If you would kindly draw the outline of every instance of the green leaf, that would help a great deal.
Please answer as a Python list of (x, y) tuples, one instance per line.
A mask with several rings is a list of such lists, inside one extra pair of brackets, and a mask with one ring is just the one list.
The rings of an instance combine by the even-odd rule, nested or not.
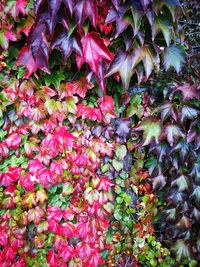
[(126, 156), (127, 152), (126, 146), (124, 145), (117, 144), (116, 149), (116, 156), (119, 157), (117, 158), (121, 160)]
[(190, 189), (190, 185), (189, 178), (187, 176), (183, 175), (181, 175), (181, 176), (176, 179), (176, 180), (172, 182), (172, 185), (174, 185), (178, 187), (178, 191), (180, 192), (184, 191), (188, 191), (188, 193)]
[(172, 46), (165, 48), (164, 53), (164, 65), (166, 70), (167, 70), (171, 67), (174, 67), (178, 74), (178, 72), (180, 72), (182, 64), (185, 62), (185, 52), (182, 46), (178, 45), (172, 45)]
[(120, 51), (115, 57), (111, 64), (109, 69), (106, 75), (106, 77), (108, 77), (116, 73), (119, 73), (122, 80), (123, 85), (126, 91), (129, 87), (129, 84), (134, 71), (133, 72), (134, 61), (135, 63), (138, 59), (140, 55), (140, 51), (138, 50), (139, 51), (135, 51), (135, 55), (132, 55), (125, 52)]
[(48, 99), (45, 103), (44, 105), (50, 115), (51, 115), (57, 111), (61, 111), (62, 107), (62, 106), (60, 101), (56, 101), (53, 99)]
[(105, 173), (109, 170), (110, 166), (110, 164), (108, 163), (106, 164), (105, 164), (101, 167), (101, 171), (104, 173)]
[(176, 257), (179, 263), (180, 262), (184, 260), (184, 259), (191, 260), (191, 252), (190, 245), (185, 243), (183, 240), (177, 240), (174, 246), (173, 245), (173, 249), (176, 253)]
[(115, 170), (118, 171), (122, 170), (123, 166), (123, 162), (115, 159), (112, 161), (112, 164)]
[(132, 11), (132, 15), (134, 23), (134, 35), (135, 35), (137, 34), (140, 27), (143, 16), (142, 15), (142, 11), (141, 13), (137, 11), (132, 8), (131, 11)]
[(143, 62), (144, 67), (146, 76), (148, 78), (152, 72), (154, 68), (154, 64), (159, 70), (160, 59), (158, 55), (159, 54), (157, 54), (149, 47), (145, 47), (147, 46), (143, 47), (142, 51), (142, 55), (141, 55)]
[(23, 66), (19, 66), (17, 70), (18, 70), (17, 75), (17, 79), (19, 79), (23, 77), (26, 71), (26, 68)]
[(114, 215), (113, 215), (116, 220), (120, 221), (122, 218), (122, 213), (118, 208), (116, 211), (115, 209)]
[(108, 244), (112, 241), (114, 233), (115, 232), (113, 232), (110, 230), (109, 230), (106, 235), (106, 244)]
[(152, 34), (153, 40), (159, 32), (163, 32), (162, 33), (165, 39), (167, 46), (169, 46), (171, 41), (172, 31), (172, 27), (166, 17), (162, 16), (158, 16), (157, 18), (156, 16), (155, 22), (153, 24), (152, 30)]
[(8, 49), (8, 44), (9, 46), (8, 40), (5, 36), (3, 32), (0, 32), (0, 45), (4, 50)]
[(126, 111), (126, 114), (128, 118), (134, 115), (135, 114), (139, 117), (137, 118), (141, 118), (141, 117), (143, 113), (142, 110), (143, 112), (142, 101), (142, 96), (139, 94), (133, 94), (131, 97), (129, 106), (128, 107)]
[(177, 213), (176, 208), (170, 208), (172, 209), (168, 209), (164, 211), (165, 217), (167, 221), (169, 221), (174, 222), (176, 219), (176, 211)]
[(66, 112), (69, 113), (76, 114), (77, 110), (77, 106), (76, 105), (77, 101), (77, 97), (71, 96), (67, 97), (66, 96), (66, 101), (63, 103), (64, 107), (63, 107)]
[(45, 74), (44, 79), (46, 86), (50, 86), (52, 83), (56, 89), (58, 89), (62, 80), (66, 79), (65, 78), (64, 74), (63, 74), (59, 71), (54, 71), (56, 72), (52, 72), (51, 74)]
[(135, 127), (136, 132), (137, 131), (141, 131), (142, 129), (143, 133), (144, 141), (143, 146), (150, 144), (153, 140), (154, 138), (157, 144), (158, 143), (160, 134), (161, 134), (161, 125), (160, 121), (155, 121), (152, 119), (149, 118), (142, 121), (139, 126)]
[(73, 185), (69, 182), (68, 182), (64, 184), (63, 187), (62, 194), (63, 196), (67, 196), (73, 193), (74, 191)]
[(1, 129), (0, 130), (0, 140), (1, 142), (6, 135), (7, 135), (7, 131), (5, 131)]

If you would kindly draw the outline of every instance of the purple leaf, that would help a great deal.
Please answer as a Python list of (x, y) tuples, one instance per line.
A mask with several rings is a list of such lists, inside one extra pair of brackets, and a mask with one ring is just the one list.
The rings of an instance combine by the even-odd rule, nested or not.
[(73, 51), (74, 51), (80, 55), (81, 57), (82, 53), (82, 50), (80, 41), (74, 36), (68, 36), (68, 34), (67, 30), (63, 27), (60, 26), (54, 34), (51, 46), (52, 49), (57, 48), (61, 51), (64, 61), (70, 56)]
[(76, 18), (77, 23), (80, 28), (87, 17), (88, 18), (91, 20), (91, 21), (94, 27), (96, 27), (98, 17), (98, 13), (96, 0), (81, 0), (83, 1), (79, 1), (74, 8), (74, 11)]

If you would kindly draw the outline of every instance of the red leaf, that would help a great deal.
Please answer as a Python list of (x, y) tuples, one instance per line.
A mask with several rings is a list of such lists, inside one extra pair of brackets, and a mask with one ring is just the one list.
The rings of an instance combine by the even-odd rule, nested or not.
[(13, 261), (15, 257), (16, 253), (13, 249), (14, 248), (12, 248), (8, 246), (6, 247), (2, 250), (3, 259), (4, 257), (5, 261)]
[(100, 59), (104, 59), (107, 62), (113, 61), (112, 60), (114, 56), (108, 49), (105, 44), (103, 39), (99, 36), (101, 35), (95, 32), (91, 32), (82, 37), (81, 41), (83, 48), (83, 56), (85, 60), (90, 66), (92, 70), (95, 74), (98, 74), (99, 67), (99, 63)]
[(88, 243), (84, 242), (79, 242), (76, 246), (76, 250), (79, 251), (79, 255), (82, 260), (86, 259), (85, 258), (90, 256), (95, 250), (94, 248), (90, 247), (90, 245)]
[(5, 140), (1, 142), (0, 145), (0, 155), (5, 158), (7, 158), (9, 155), (9, 150), (6, 144)]
[(47, 262), (50, 266), (51, 267), (57, 267), (59, 262), (59, 258), (57, 254), (51, 249), (48, 251), (47, 257), (46, 255)]
[(76, 233), (76, 228), (74, 224), (70, 222), (66, 222), (62, 224), (61, 227), (61, 235), (66, 236), (69, 238), (73, 237)]
[(100, 181), (97, 186), (98, 191), (99, 190), (103, 190), (107, 192), (108, 192), (109, 188), (112, 186), (114, 186), (114, 183), (109, 180), (106, 176), (102, 176), (101, 178), (100, 176)]
[(58, 247), (58, 253), (59, 257), (62, 257), (65, 262), (66, 260), (66, 262), (71, 258), (74, 256), (75, 252), (74, 248), (73, 246), (65, 245), (67, 244), (63, 245), (60, 247)]
[(113, 98), (110, 96), (106, 96), (108, 95), (104, 96), (104, 98), (100, 98), (98, 101), (98, 103), (103, 114), (104, 115), (109, 112), (113, 112), (114, 114), (113, 110), (115, 107)]
[(38, 172), (41, 168), (44, 168), (43, 164), (37, 159), (35, 159), (30, 161), (29, 160), (28, 167), (29, 171), (34, 174), (34, 173)]
[(77, 231), (78, 235), (82, 238), (86, 238), (86, 237), (90, 231), (90, 227), (89, 222), (80, 222), (77, 226)]
[(29, 35), (31, 28), (34, 22), (34, 18), (33, 20), (32, 16), (28, 16), (28, 17), (25, 21), (22, 27), (18, 28), (17, 30), (17, 34), (20, 34), (22, 32), (27, 36)]
[(48, 221), (55, 220), (53, 221), (59, 222), (62, 218), (62, 212), (60, 208), (55, 206), (51, 206), (53, 207), (50, 207), (47, 209), (48, 213)]
[(98, 252), (94, 252), (92, 256), (90, 256), (87, 262), (87, 267), (97, 267), (101, 265), (101, 264), (105, 264), (105, 261), (103, 260)]
[(7, 246), (8, 240), (8, 234), (7, 236), (6, 232), (2, 232), (1, 230), (0, 235), (0, 245), (3, 246)]
[(8, 138), (7, 137), (5, 141), (6, 141), (7, 146), (12, 148), (13, 149), (17, 149), (19, 146), (21, 142), (21, 136), (19, 134), (15, 133), (13, 134), (11, 134)]
[(80, 70), (81, 67), (84, 62), (84, 57), (79, 55), (79, 54), (76, 53), (76, 63), (79, 70)]
[(6, 31), (5, 33), (4, 31), (4, 36), (10, 41), (17, 41), (17, 39), (14, 33), (10, 31)]
[(29, 209), (28, 214), (28, 221), (30, 222), (34, 222), (35, 225), (38, 225), (39, 224), (42, 217), (44, 217), (45, 214), (43, 210), (38, 206), (33, 209)]
[(27, 266), (27, 262), (24, 258), (20, 258), (17, 262), (12, 265), (12, 267), (26, 267)]
[(6, 187), (10, 186), (12, 183), (17, 181), (20, 177), (20, 176), (22, 169), (21, 167), (13, 167), (9, 166), (8, 169), (8, 171), (2, 174), (0, 183), (1, 187), (2, 185)]
[(86, 119), (87, 118), (93, 121), (96, 121), (101, 122), (102, 120), (102, 116), (100, 110), (97, 108), (89, 107), (85, 105), (84, 105), (81, 103), (79, 103), (77, 108), (78, 108), (77, 114), (79, 115), (77, 116), (82, 116), (83, 119)]
[(24, 17), (26, 14), (26, 13), (25, 9), (27, 4), (26, 0), (16, 0), (16, 6), (17, 14), (21, 13)]
[(88, 79), (83, 77), (80, 80), (72, 82), (73, 83), (67, 83), (66, 86), (67, 90), (67, 94), (71, 96), (71, 95), (78, 94), (80, 97), (85, 98), (85, 97), (87, 90), (92, 89), (94, 87), (92, 83), (87, 81), (89, 80)]
[(110, 32), (111, 31), (114, 29), (113, 25), (110, 23), (106, 24), (101, 24), (100, 27), (101, 32), (102, 32), (106, 35), (108, 35)]

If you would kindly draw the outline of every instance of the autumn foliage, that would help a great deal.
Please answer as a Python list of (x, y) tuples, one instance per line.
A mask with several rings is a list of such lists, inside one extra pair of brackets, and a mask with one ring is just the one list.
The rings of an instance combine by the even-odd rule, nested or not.
[[(185, 78), (183, 63), (190, 63), (183, 31), (178, 22), (184, 11), (179, 2), (175, 0), (152, 1), (94, 0), (5, 0), (0, 2), (0, 198), (0, 266), (5, 267), (45, 266), (57, 267), (140, 266), (198, 266), (200, 247), (198, 223), (200, 219), (200, 199), (199, 178), (200, 172), (199, 149), (199, 89), (197, 69), (191, 64), (189, 76)], [(165, 76), (167, 71), (171, 71), (170, 78)]]

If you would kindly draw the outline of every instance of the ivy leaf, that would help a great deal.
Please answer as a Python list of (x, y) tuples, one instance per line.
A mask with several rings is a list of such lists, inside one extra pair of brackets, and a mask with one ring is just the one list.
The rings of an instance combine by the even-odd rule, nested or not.
[(53, 266), (57, 266), (59, 262), (59, 258), (58, 255), (54, 252), (55, 251), (51, 249), (48, 251), (47, 258), (46, 256), (47, 262), (48, 264)]
[(6, 14), (7, 13), (9, 12), (14, 19), (15, 20), (17, 20), (17, 16), (18, 17), (20, 13), (21, 13), (24, 17), (26, 13), (25, 9), (27, 5), (27, 1), (25, 0), (18, 0), (14, 1), (10, 0), (12, 1), (6, 1), (5, 10)]
[(91, 205), (95, 202), (93, 201), (98, 201), (99, 197), (99, 193), (96, 189), (94, 190), (90, 187), (89, 187), (85, 190), (84, 195), (85, 199), (87, 200), (90, 205)]
[(181, 155), (182, 160), (186, 160), (184, 159), (188, 156), (189, 150), (190, 150), (189, 145), (185, 140), (182, 140), (178, 142), (175, 147), (171, 149), (170, 154), (171, 154), (176, 151), (179, 151), (180, 157)]
[(192, 177), (196, 177), (197, 182), (200, 182), (200, 159), (195, 162), (194, 163), (192, 168), (190, 174)]
[(131, 11), (132, 11), (132, 15), (134, 23), (134, 35), (138, 35), (137, 34), (140, 28), (143, 16), (142, 12), (139, 12), (135, 10), (132, 8)]
[(126, 119), (118, 119), (117, 121), (116, 119), (115, 126), (116, 134), (121, 137), (125, 140), (126, 140), (126, 139), (130, 133), (130, 121)]
[(37, 207), (30, 209), (29, 208), (28, 215), (28, 220), (29, 222), (33, 222), (35, 225), (39, 225), (41, 218), (44, 217), (45, 213), (44, 213), (43, 209), (41, 209), (38, 205)]
[(81, 41), (83, 48), (83, 55), (85, 62), (87, 62), (94, 73), (98, 75), (99, 67), (99, 63), (100, 59), (104, 59), (107, 62), (113, 61), (112, 60), (114, 56), (108, 49), (105, 44), (103, 39), (99, 36), (101, 35), (95, 32), (91, 32), (82, 37)]
[(173, 103), (169, 102), (167, 102), (165, 103), (159, 107), (159, 111), (161, 112), (161, 117), (162, 121), (163, 121), (169, 117), (169, 116), (173, 116), (171, 117), (176, 121), (178, 119), (178, 115), (176, 111), (175, 110)]
[(169, 209), (168, 209), (164, 211), (164, 215), (167, 221), (170, 222), (175, 222), (176, 218), (176, 214), (177, 212), (176, 208), (171, 208)]
[(16, 149), (18, 148), (20, 144), (22, 139), (21, 137), (22, 136), (16, 133), (14, 133), (10, 135), (5, 139), (5, 141), (8, 147), (11, 147), (12, 149)]
[(162, 162), (165, 156), (169, 153), (170, 149), (169, 144), (168, 146), (167, 142), (162, 142), (158, 144), (149, 150), (151, 151), (149, 152), (155, 151), (158, 157), (158, 161), (161, 162)]
[(165, 48), (164, 53), (164, 65), (166, 70), (167, 70), (171, 67), (174, 67), (178, 74), (178, 72), (180, 72), (182, 64), (185, 62), (185, 52), (182, 46), (178, 45), (172, 45), (172, 46)]
[(71, 16), (73, 13), (74, 8), (75, 4), (75, 1), (73, 0), (63, 0), (64, 3), (70, 12)]
[(57, 13), (61, 5), (62, 1), (63, 0), (48, 0), (48, 7), (50, 15), (50, 20), (52, 25), (53, 24)]
[(0, 32), (0, 46), (5, 50), (7, 50), (9, 46), (9, 42), (4, 33), (5, 32)]
[(141, 131), (141, 129), (144, 133), (143, 132), (144, 139), (143, 146), (147, 145), (151, 143), (154, 138), (157, 144), (158, 143), (160, 134), (161, 134), (161, 126), (160, 121), (156, 121), (152, 119), (149, 118), (144, 120), (138, 126), (134, 128), (136, 132), (137, 131)]

